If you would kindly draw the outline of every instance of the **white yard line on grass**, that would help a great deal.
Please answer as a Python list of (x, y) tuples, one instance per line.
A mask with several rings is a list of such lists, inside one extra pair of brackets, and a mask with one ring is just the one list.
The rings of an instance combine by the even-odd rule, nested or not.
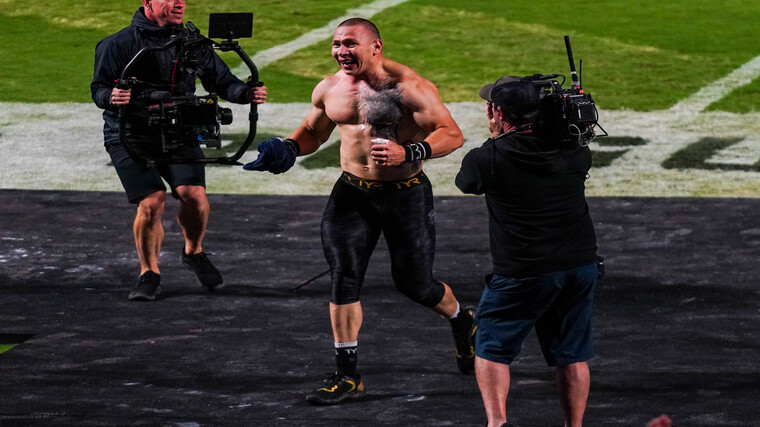
[(732, 90), (750, 83), (760, 75), (760, 55), (751, 60), (724, 77), (702, 88), (697, 92), (673, 106), (670, 110), (676, 112), (685, 111), (694, 113), (702, 111), (712, 103), (717, 101), (729, 94)]
[[(649, 175), (656, 174), (671, 176), (673, 172), (665, 171), (661, 164), (673, 154), (705, 137), (726, 138), (754, 138), (760, 130), (757, 113), (737, 114), (718, 112), (703, 112), (710, 104), (719, 100), (738, 87), (748, 84), (760, 75), (760, 56), (757, 56), (725, 76), (705, 86), (695, 93), (679, 102), (668, 110), (643, 113), (620, 111), (609, 111), (607, 117), (615, 121), (619, 121), (624, 135), (630, 136), (635, 134), (647, 140), (647, 144), (630, 148), (626, 153), (615, 160), (610, 167), (619, 171), (638, 171)], [(707, 163), (741, 164), (750, 165), (754, 164), (760, 160), (751, 142), (745, 150), (730, 147), (716, 153)], [(704, 176), (723, 176), (717, 171), (696, 170), (692, 173), (701, 173), (698, 185), (704, 186)], [(750, 172), (731, 172), (755, 179), (760, 175)]]
[[(660, 165), (675, 151), (704, 137), (745, 137), (747, 142), (736, 146), (715, 160), (724, 163), (750, 165), (757, 160), (757, 144), (749, 139), (760, 132), (760, 114), (703, 113), (686, 124), (670, 121), (667, 111), (643, 113), (624, 111), (601, 111), (600, 121), (611, 135), (641, 137), (647, 141), (647, 145), (617, 148), (628, 151), (609, 167), (593, 168), (588, 182), (589, 195), (602, 196), (624, 195), (631, 196), (685, 196), (699, 194), (705, 186), (718, 189), (707, 194), (714, 195), (760, 197), (760, 190), (756, 184), (760, 179), (760, 173), (750, 171), (690, 170), (666, 170)], [(83, 190), (96, 191), (123, 191), (103, 146), (101, 111), (92, 103), (64, 104), (26, 104), (0, 103), (0, 188), (11, 189)], [(289, 172), (279, 175), (244, 171), (239, 167), (207, 167), (207, 180), (210, 193), (273, 194), (328, 194), (339, 174), (339, 166), (312, 171), (299, 164), (308, 157), (302, 157)], [(470, 149), (481, 145), (488, 135), (481, 103), (448, 103), (448, 108), (466, 136), (464, 147), (445, 157), (426, 161), (425, 170), (433, 182), (436, 195), (460, 195), (453, 182), (464, 154)], [(260, 106), (259, 132), (287, 135), (299, 125), (310, 104), (265, 104)], [(235, 120), (232, 125), (223, 127), (223, 132), (238, 133), (247, 131), (247, 106), (225, 105), (233, 109)], [(243, 162), (252, 161), (258, 152), (251, 150), (242, 157)], [(592, 143), (592, 150), (603, 151), (596, 143)]]

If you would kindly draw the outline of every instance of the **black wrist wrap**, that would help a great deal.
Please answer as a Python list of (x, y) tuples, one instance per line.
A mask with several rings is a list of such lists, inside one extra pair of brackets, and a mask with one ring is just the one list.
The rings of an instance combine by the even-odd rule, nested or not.
[(296, 156), (300, 155), (300, 147), (298, 143), (295, 140), (288, 138), (283, 141), (287, 144), (291, 145), (294, 149), (296, 153)]
[(403, 146), (405, 150), (405, 161), (410, 162), (428, 159), (432, 157), (432, 151), (429, 143), (423, 140), (419, 142), (406, 144)]

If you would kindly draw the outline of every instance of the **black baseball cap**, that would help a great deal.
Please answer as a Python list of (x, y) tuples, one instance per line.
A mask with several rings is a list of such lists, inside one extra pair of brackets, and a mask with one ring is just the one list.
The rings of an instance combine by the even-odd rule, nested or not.
[(522, 77), (514, 76), (502, 76), (494, 83), (484, 85), (479, 92), (479, 96), (483, 99), (487, 101), (492, 102), (491, 93), (494, 88), (508, 83), (520, 81), (522, 80)]
[(494, 87), (491, 91), (490, 95), (492, 99), (490, 101), (501, 110), (507, 120), (511, 123), (517, 126), (530, 125), (535, 121), (539, 113), (540, 107), (540, 95), (537, 87), (529, 80), (522, 79), (517, 81), (511, 81)]

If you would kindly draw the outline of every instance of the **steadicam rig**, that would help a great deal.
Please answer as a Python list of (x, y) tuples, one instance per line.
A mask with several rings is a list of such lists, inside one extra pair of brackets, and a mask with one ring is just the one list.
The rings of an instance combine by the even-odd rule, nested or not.
[(219, 105), (217, 95), (213, 93), (202, 96), (176, 96), (165, 88), (138, 80), (131, 75), (133, 69), (148, 53), (177, 48), (180, 66), (195, 76), (203, 72), (196, 68), (203, 63), (198, 59), (211, 49), (227, 52), (234, 51), (249, 68), (251, 77), (246, 84), (250, 87), (263, 86), (255, 65), (235, 39), (252, 37), (252, 13), (216, 13), (209, 16), (209, 37), (225, 39), (218, 43), (202, 35), (192, 22), (186, 22), (187, 32), (176, 36), (163, 45), (146, 47), (137, 52), (124, 69), (116, 87), (126, 88), (139, 87), (143, 89), (133, 103), (119, 108), (120, 126), (120, 139), (132, 158), (139, 162), (148, 164), (169, 163), (214, 163), (232, 165), (241, 165), (238, 161), (251, 145), (256, 135), (258, 116), (256, 103), (250, 103), (248, 136), (232, 156), (206, 157), (198, 147), (221, 148), (221, 126), (233, 123), (232, 111)]
[[(541, 100), (541, 110), (538, 121), (538, 127), (552, 133), (562, 141), (586, 146), (598, 136), (607, 136), (607, 133), (598, 122), (598, 111), (591, 95), (583, 90), (580, 73), (576, 72), (569, 36), (564, 37), (571, 73), (571, 83), (570, 88), (565, 89), (561, 87), (565, 82), (565, 76), (561, 74), (551, 74), (545, 75), (535, 74), (526, 78), (539, 88)], [(597, 127), (603, 134), (597, 134)], [(561, 81), (556, 80), (561, 77)]]

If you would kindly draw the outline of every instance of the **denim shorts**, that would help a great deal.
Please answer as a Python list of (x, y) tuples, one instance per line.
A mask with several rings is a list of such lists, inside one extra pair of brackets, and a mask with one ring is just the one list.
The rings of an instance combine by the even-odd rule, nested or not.
[(487, 276), (487, 282), (477, 310), (476, 355), (482, 359), (509, 365), (520, 352), (523, 342), (534, 326), (548, 366), (563, 366), (588, 360), (594, 356), (592, 329), (593, 296), (598, 274), (596, 263), (566, 270), (519, 278), (491, 275)]

